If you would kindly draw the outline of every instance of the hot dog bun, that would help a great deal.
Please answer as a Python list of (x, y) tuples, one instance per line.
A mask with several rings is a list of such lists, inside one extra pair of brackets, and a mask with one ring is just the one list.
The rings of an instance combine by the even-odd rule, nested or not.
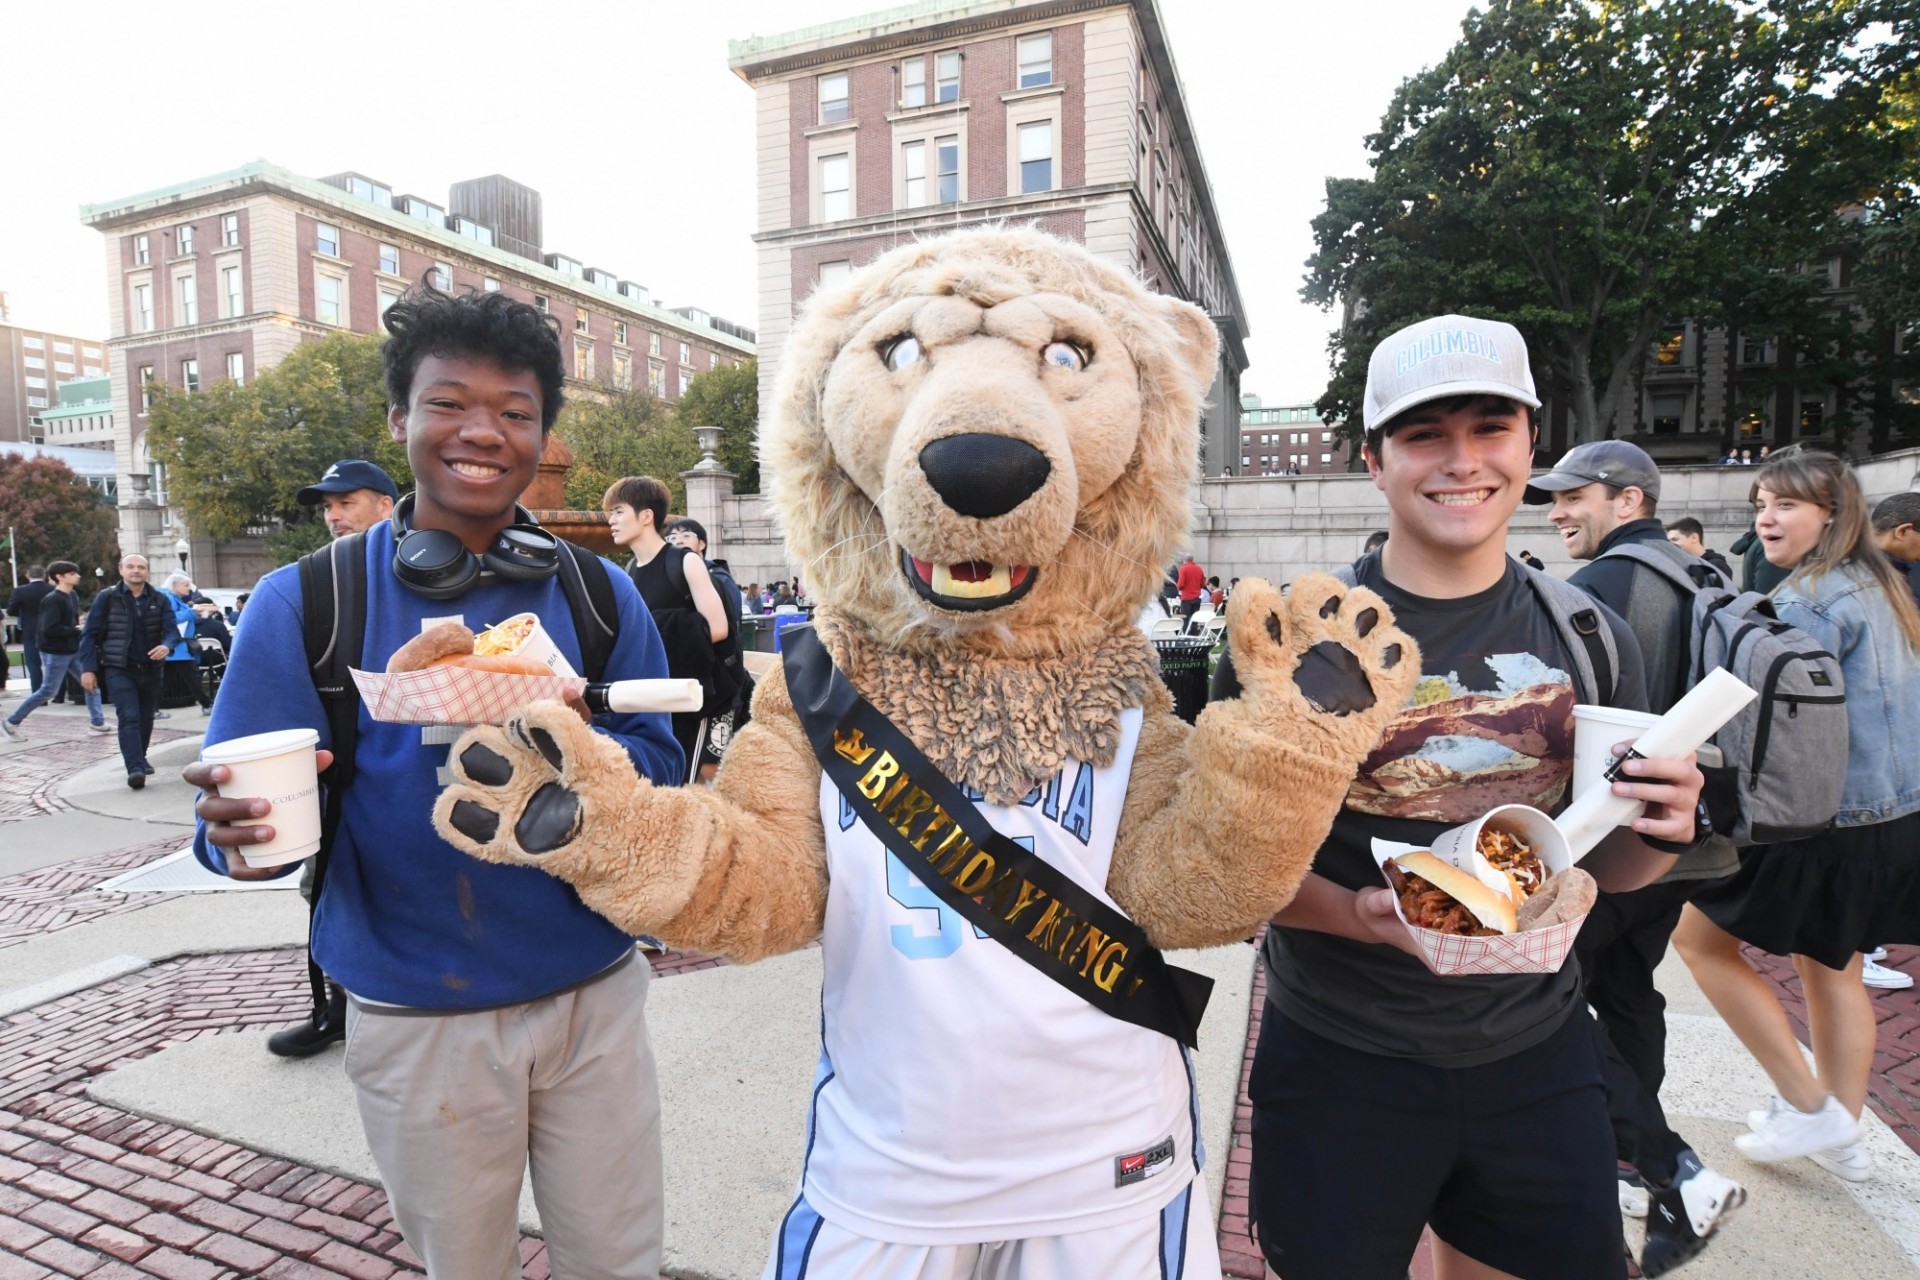
[(1417, 875), (1461, 903), (1484, 927), (1509, 935), (1517, 930), (1516, 906), (1510, 895), (1490, 888), (1469, 873), (1460, 870), (1426, 850), (1396, 856), (1393, 860), (1400, 870), (1410, 875)]
[(547, 666), (535, 659), (508, 654), (477, 655), (473, 652), (475, 639), (473, 631), (460, 623), (444, 622), (430, 627), (398, 649), (388, 661), (387, 672), (394, 673), (417, 671), (440, 665), (454, 665), (494, 673), (543, 676), (553, 674)]
[(468, 653), (449, 656), (435, 661), (432, 666), (458, 666), (492, 673), (543, 676), (554, 674), (545, 664), (527, 657), (506, 654), (482, 655)]

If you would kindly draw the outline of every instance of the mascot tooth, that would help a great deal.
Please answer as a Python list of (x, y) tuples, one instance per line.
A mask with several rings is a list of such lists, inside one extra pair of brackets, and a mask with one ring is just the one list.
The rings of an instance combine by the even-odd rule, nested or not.
[[(747, 962), (821, 941), (823, 1054), (799, 1196), (774, 1245), (773, 1276), (795, 1248), (811, 1248), (808, 1275), (859, 1275), (890, 1247), (962, 1250), (1004, 1243), (1011, 1259), (1053, 1257), (1053, 1274), (1133, 1275), (1077, 1248), (1115, 1249), (1138, 1236), (1150, 1261), (1166, 1221), (1177, 1219), (1200, 1275), (1213, 1251), (1185, 1048), (1194, 1038), (1206, 985), (1159, 952), (1242, 940), (1295, 893), (1354, 773), (1420, 673), (1419, 655), (1377, 596), (1310, 574), (1284, 595), (1246, 578), (1228, 606), (1227, 636), (1244, 693), (1179, 721), (1136, 620), (1187, 537), (1199, 413), (1215, 372), (1217, 337), (1205, 314), (1064, 242), (1030, 230), (980, 230), (903, 246), (812, 300), (783, 352), (780, 388), (762, 423), (762, 471), (789, 553), (819, 604), (813, 628), (794, 630), (712, 788), (654, 788), (561, 704), (534, 704), (508, 727), (473, 729), (453, 750), (455, 778), (434, 811), (444, 838), (478, 858), (538, 867), (573, 884), (585, 902), (625, 929)], [(1295, 678), (1309, 652), (1313, 697)]]

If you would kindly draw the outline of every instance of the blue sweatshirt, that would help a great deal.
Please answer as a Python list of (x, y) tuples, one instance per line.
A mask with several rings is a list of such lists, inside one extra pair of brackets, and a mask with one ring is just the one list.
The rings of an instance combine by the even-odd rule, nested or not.
[[(374, 1001), (434, 1009), (478, 1009), (530, 1000), (579, 982), (622, 957), (633, 940), (582, 903), (571, 886), (537, 869), (483, 863), (445, 844), (432, 827), (431, 814), (450, 749), (445, 730), (373, 722), (362, 704), (355, 767), (313, 928), (313, 953), (323, 969), (350, 992)], [(288, 566), (266, 576), (251, 595), (205, 739), (208, 744), (280, 728), (315, 727), (323, 748), (331, 746), (326, 715), (306, 664), (298, 567)], [(390, 655), (430, 620), (461, 619), (476, 630), (530, 610), (578, 670), (581, 661), (570, 609), (558, 577), (526, 584), (489, 579), (455, 600), (432, 601), (404, 587), (392, 573), (393, 531), (384, 521), (366, 534), (368, 595), (362, 670), (383, 671)], [(606, 667), (606, 679), (666, 677), (664, 651), (648, 612), (625, 572), (609, 572), (619, 611), (619, 636)], [(620, 741), (642, 775), (668, 785), (683, 776), (684, 761), (665, 714), (596, 716), (595, 727)], [(206, 842), (204, 822), (194, 837), (195, 856), (212, 870), (225, 875), (225, 851)]]

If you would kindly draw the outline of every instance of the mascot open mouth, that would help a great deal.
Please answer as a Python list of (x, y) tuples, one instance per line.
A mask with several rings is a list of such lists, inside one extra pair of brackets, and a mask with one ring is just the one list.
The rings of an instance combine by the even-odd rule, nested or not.
[(1002, 607), (1021, 599), (1031, 588), (1038, 574), (1037, 567), (1022, 565), (996, 565), (983, 561), (937, 564), (915, 558), (903, 549), (900, 562), (907, 578), (921, 598), (940, 608), (957, 611), (984, 611)]

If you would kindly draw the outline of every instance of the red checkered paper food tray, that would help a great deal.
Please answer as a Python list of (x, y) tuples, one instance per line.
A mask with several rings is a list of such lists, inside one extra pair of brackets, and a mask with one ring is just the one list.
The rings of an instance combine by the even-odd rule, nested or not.
[(523, 675), (483, 671), (457, 666), (445, 665), (404, 673), (350, 671), (374, 721), (423, 725), (453, 725), (500, 724), (532, 702), (582, 693), (588, 682), (580, 678)]

